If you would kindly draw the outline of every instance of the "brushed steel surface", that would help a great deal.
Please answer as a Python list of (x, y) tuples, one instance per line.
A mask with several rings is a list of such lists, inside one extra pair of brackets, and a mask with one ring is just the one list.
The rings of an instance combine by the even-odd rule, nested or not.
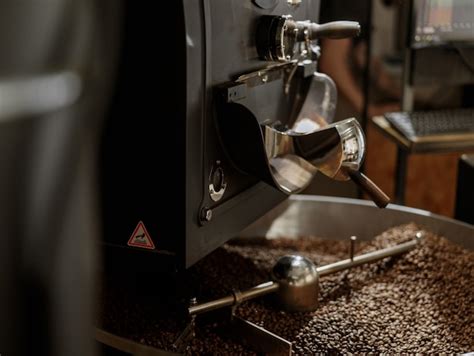
[(391, 227), (412, 222), (419, 224), (434, 233), (442, 236), (470, 250), (474, 250), (474, 226), (446, 217), (431, 213), (427, 211), (393, 204), (389, 204), (386, 209), (378, 209), (369, 201), (354, 199), (322, 196), (294, 195), (241, 232), (239, 236), (244, 237), (265, 236), (269, 238), (308, 236), (316, 236), (328, 239), (340, 240), (345, 239), (353, 235), (357, 235), (358, 240), (369, 240)]

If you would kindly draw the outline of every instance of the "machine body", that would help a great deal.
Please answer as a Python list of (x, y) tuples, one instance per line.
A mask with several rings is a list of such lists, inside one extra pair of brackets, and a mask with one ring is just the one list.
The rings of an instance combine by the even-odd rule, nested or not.
[[(180, 1), (169, 4), (167, 14), (159, 24), (158, 33), (150, 10), (131, 1), (126, 3), (123, 49), (116, 90), (109, 118), (104, 131), (102, 163), (104, 241), (112, 255), (119, 256), (119, 265), (150, 271), (186, 269), (239, 232), (291, 194), (302, 191), (319, 171), (336, 180), (349, 180), (360, 167), (365, 153), (365, 138), (357, 120), (352, 118), (335, 123), (333, 119), (337, 96), (335, 86), (330, 78), (316, 71), (320, 51), (316, 41), (320, 37), (338, 38), (357, 35), (360, 29), (357, 23), (345, 21), (318, 25), (319, 1), (253, 1), (207, 0), (202, 2)], [(140, 90), (144, 79), (165, 87), (159, 90)], [(147, 51), (151, 43), (157, 43), (159, 50)], [(382, 197), (380, 206), (385, 206), (389, 200)], [(123, 261), (130, 258), (135, 258), (133, 265)], [(362, 188), (371, 188), (371, 184), (360, 184)], [(353, 179), (357, 183), (369, 180)]]
[[(166, 15), (157, 22), (155, 13), (148, 5), (126, 2), (121, 62), (118, 73), (118, 81), (110, 115), (104, 131), (102, 150), (102, 178), (104, 229), (104, 241), (108, 252), (145, 263), (145, 268), (176, 269), (188, 267), (219, 246), (288, 196), (265, 183), (261, 179), (239, 169), (229, 158), (216, 126), (218, 88), (246, 73), (264, 69), (275, 63), (259, 59), (255, 42), (257, 22), (263, 16), (275, 16), (290, 15), (296, 19), (318, 21), (319, 1), (307, 0), (293, 6), (286, 1), (260, 2), (256, 1), (206, 0), (202, 1), (176, 1), (166, 5)], [(142, 89), (144, 81), (165, 87), (169, 95), (159, 96), (163, 90)], [(273, 101), (262, 99), (259, 105), (263, 108), (277, 105)], [(158, 50), (148, 51), (150, 45), (158, 46)], [(142, 248), (139, 244), (141, 236), (145, 238)]]

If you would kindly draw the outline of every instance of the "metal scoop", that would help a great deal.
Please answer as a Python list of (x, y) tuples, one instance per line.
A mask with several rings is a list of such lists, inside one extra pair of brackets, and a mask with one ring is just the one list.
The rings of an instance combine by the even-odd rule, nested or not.
[(331, 178), (342, 181), (351, 179), (373, 199), (377, 206), (383, 208), (389, 203), (390, 198), (368, 178), (359, 171), (363, 161), (365, 152), (365, 137), (358, 121), (354, 118), (344, 120), (324, 126), (316, 124), (314, 120), (302, 119), (296, 122), (294, 128), (282, 130), (277, 126), (265, 126), (264, 136), (266, 153), (272, 177), (279, 188), (289, 194), (298, 192), (304, 188), (310, 183), (317, 171), (321, 172)]

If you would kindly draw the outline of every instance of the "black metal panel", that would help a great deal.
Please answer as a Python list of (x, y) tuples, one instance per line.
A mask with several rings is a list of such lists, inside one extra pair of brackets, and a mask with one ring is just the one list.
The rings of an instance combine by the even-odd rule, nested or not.
[[(165, 260), (173, 270), (174, 259), (169, 256), (178, 252), (183, 244), (184, 229), (186, 125), (185, 120), (186, 96), (186, 72), (185, 41), (182, 4), (177, 1), (167, 7), (166, 15), (156, 22), (156, 13), (150, 4), (126, 1), (124, 25), (122, 31), (122, 47), (115, 91), (102, 139), (102, 188), (105, 243), (110, 246), (125, 247), (139, 221), (143, 222), (157, 249), (151, 252), (146, 249), (147, 254), (163, 253), (163, 258), (155, 258), (157, 268)], [(164, 29), (174, 29), (165, 35)]]
[[(303, 0), (300, 6), (289, 6), (286, 0), (278, 0), (276, 6), (263, 9), (250, 0), (212, 0), (172, 2), (166, 5), (166, 14), (158, 19), (150, 4), (128, 0), (126, 4), (126, 22), (119, 79), (103, 141), (103, 178), (105, 229), (105, 244), (123, 252), (123, 259), (134, 256), (131, 268), (171, 269), (188, 267), (232, 237), (283, 199), (285, 195), (236, 168), (229, 159), (216, 127), (216, 88), (247, 72), (267, 67), (269, 63), (258, 59), (254, 38), (257, 20), (260, 16), (272, 14), (279, 15), (291, 14), (297, 19), (317, 20), (319, 7), (318, 0)], [(139, 221), (143, 221), (157, 249), (151, 250), (128, 247), (127, 242)], [(224, 172), (227, 186), (224, 196), (217, 203), (211, 199), (208, 189), (211, 173), (217, 162)], [(212, 219), (204, 222), (201, 215), (204, 208), (212, 209)], [(165, 88), (167, 95), (159, 96)]]
[[(267, 67), (269, 63), (259, 60), (255, 44), (256, 25), (261, 15), (283, 15), (290, 14), (297, 19), (306, 19), (317, 21), (319, 13), (319, 1), (303, 1), (301, 5), (296, 7), (288, 5), (287, 1), (280, 0), (276, 6), (264, 10), (251, 1), (233, 0), (203, 0), (201, 11), (188, 3), (185, 11), (188, 19), (194, 15), (195, 22), (190, 25), (196, 25), (196, 14), (201, 14), (204, 28), (205, 86), (205, 105), (203, 121), (203, 137), (202, 184), (201, 188), (204, 194), (200, 196), (196, 189), (187, 192), (187, 222), (186, 263), (187, 267), (216, 248), (285, 198), (281, 192), (240, 171), (233, 166), (226, 153), (225, 142), (221, 142), (215, 124), (216, 88), (228, 82), (236, 79), (239, 75)], [(215, 161), (222, 161), (228, 181), (228, 187), (223, 200), (216, 203), (212, 201), (207, 193), (208, 177)], [(208, 207), (213, 208), (213, 219), (200, 227), (198, 216), (199, 212), (195, 207), (199, 200), (201, 208)], [(187, 187), (194, 186), (199, 178), (189, 174)], [(187, 25), (187, 33), (194, 33)], [(188, 56), (188, 67), (190, 64), (189, 59), (194, 57)], [(188, 79), (188, 94), (190, 89)], [(275, 107), (281, 103), (274, 103)], [(241, 145), (248, 145), (246, 141)]]

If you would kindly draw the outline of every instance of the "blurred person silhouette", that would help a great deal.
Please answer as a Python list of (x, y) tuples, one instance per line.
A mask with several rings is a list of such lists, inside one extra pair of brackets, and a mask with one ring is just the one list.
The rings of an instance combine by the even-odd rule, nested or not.
[[(360, 115), (364, 115), (365, 98), (367, 91), (364, 90), (364, 86), (369, 85), (364, 78), (364, 73), (367, 63), (367, 48), (369, 41), (369, 32), (371, 28), (370, 13), (372, 4), (372, 0), (322, 0), (320, 18), (321, 23), (340, 20), (358, 21), (361, 26), (361, 33), (360, 37), (337, 40), (329, 39), (321, 39), (322, 54), (319, 63), (319, 70), (332, 78), (336, 84), (339, 94), (338, 103), (338, 109), (336, 116), (338, 120), (353, 116), (355, 111)], [(371, 83), (381, 99), (376, 103), (369, 103), (366, 112), (368, 118), (390, 111), (400, 111), (400, 85), (384, 70), (381, 59), (373, 56), (370, 60), (370, 73)], [(391, 5), (390, 1), (383, 1), (384, 5)]]

